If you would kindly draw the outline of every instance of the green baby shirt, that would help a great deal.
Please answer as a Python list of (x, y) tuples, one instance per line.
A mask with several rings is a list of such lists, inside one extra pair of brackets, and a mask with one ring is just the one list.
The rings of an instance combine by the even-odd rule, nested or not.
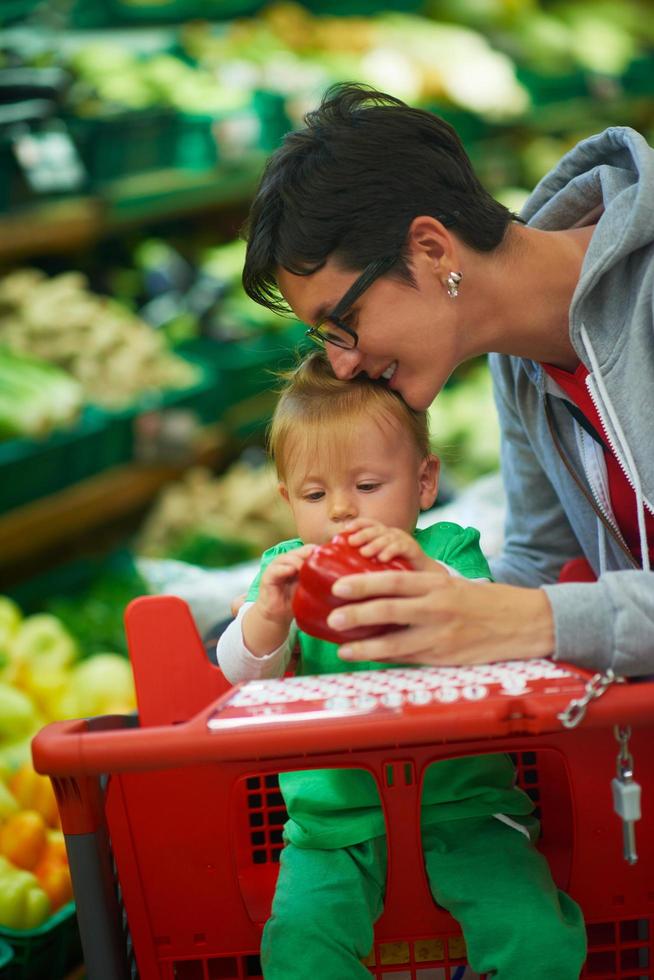
[[(385, 833), (385, 824), (375, 780), (370, 773), (355, 769), (335, 769), (280, 773), (280, 785), (289, 815), (284, 834), (293, 844), (303, 847), (333, 848), (349, 846)], [(497, 813), (523, 815), (531, 812), (533, 805), (526, 795), (514, 786), (514, 769), (508, 755), (493, 754), (442, 761), (429, 766), (425, 774), (422, 798), (422, 826), (447, 820), (467, 818)], [(441, 522), (417, 531), (413, 535), (427, 555), (446, 564), (468, 578), (490, 578), (490, 570), (479, 546), (479, 531), (451, 523)], [(297, 673), (302, 674), (322, 674), (387, 668), (386, 664), (375, 662), (348, 663), (338, 658), (336, 645), (299, 631), (300, 658)], [(262, 572), (272, 559), (303, 544), (299, 538), (278, 543), (263, 554), (259, 573), (249, 589), (247, 601), (257, 600)]]

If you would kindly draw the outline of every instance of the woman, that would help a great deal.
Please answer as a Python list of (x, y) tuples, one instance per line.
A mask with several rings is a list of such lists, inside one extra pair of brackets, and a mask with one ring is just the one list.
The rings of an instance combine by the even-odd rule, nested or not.
[[(495, 584), (476, 584), (436, 572), (384, 573), (340, 579), (333, 591), (356, 601), (331, 614), (334, 628), (389, 622), (407, 625), (403, 632), (340, 647), (343, 659), (462, 664), (550, 655), (586, 667), (631, 675), (651, 672), (654, 661), (654, 576), (649, 567), (654, 545), (654, 314), (654, 152), (636, 131), (618, 127), (580, 143), (540, 182), (518, 219), (483, 190), (453, 129), (440, 118), (356, 85), (337, 86), (269, 161), (251, 209), (243, 284), (251, 297), (272, 308), (290, 308), (325, 345), (336, 375), (347, 379), (362, 371), (385, 379), (414, 409), (426, 409), (457, 365), (486, 352), (490, 357), (502, 432), (502, 464), (508, 507), (504, 552), (493, 567)], [(583, 554), (598, 581), (556, 584), (564, 563)]]

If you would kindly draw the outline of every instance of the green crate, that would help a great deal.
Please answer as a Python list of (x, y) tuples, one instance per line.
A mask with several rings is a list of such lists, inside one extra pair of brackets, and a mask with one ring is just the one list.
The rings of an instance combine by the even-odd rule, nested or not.
[(640, 95), (650, 95), (654, 93), (654, 55), (647, 54), (632, 61), (623, 75), (620, 80), (621, 85), (624, 91), (629, 94)]
[(0, 974), (3, 980), (61, 980), (73, 969), (82, 963), (82, 953), (74, 902), (70, 902), (56, 912), (40, 926), (30, 930), (16, 930), (0, 927), (0, 939), (9, 945), (13, 951), (13, 958)]
[(275, 392), (279, 385), (279, 379), (275, 376), (278, 370), (292, 366), (297, 357), (297, 352), (305, 335), (306, 328), (301, 324), (295, 323), (284, 330), (260, 334), (238, 341), (221, 342), (204, 339), (189, 342), (186, 349), (214, 365), (224, 410), (223, 418), (228, 428), (237, 436), (243, 437), (267, 425), (276, 400)]
[(0, 513), (63, 489), (70, 484), (90, 476), (104, 469), (114, 452), (111, 442), (112, 435), (108, 430), (104, 416), (92, 408), (86, 408), (77, 424), (69, 428), (55, 431), (44, 439), (15, 439), (0, 443)]
[(12, 947), (2, 940), (0, 940), (0, 980), (9, 980), (11, 964), (11, 962), (14, 958), (14, 955)]
[(67, 124), (92, 184), (99, 185), (127, 176), (175, 167), (179, 123), (177, 113), (172, 109), (164, 107), (153, 107), (148, 109), (120, 112), (102, 117), (87, 118), (71, 117), (67, 119)]
[(210, 170), (222, 162), (237, 162), (241, 165), (245, 157), (261, 151), (269, 152), (278, 146), (282, 138), (292, 127), (285, 108), (286, 100), (281, 94), (257, 90), (248, 104), (221, 114), (192, 115), (187, 113), (178, 115), (177, 149), (175, 163), (181, 170)]
[(580, 69), (571, 72), (555, 74), (547, 74), (543, 72), (537, 72), (523, 66), (518, 66), (516, 72), (517, 78), (527, 89), (534, 107), (559, 103), (565, 103), (577, 99), (585, 99), (590, 97), (589, 82), (588, 74)]
[(186, 388), (156, 390), (145, 394), (125, 408), (113, 411), (87, 406), (76, 426), (56, 431), (44, 439), (15, 439), (0, 443), (0, 513), (55, 493), (111, 467), (127, 463), (135, 458), (135, 438), (139, 418), (147, 413), (176, 408), (191, 410), (202, 424), (218, 420), (224, 410), (226, 403), (212, 365), (201, 362), (195, 354), (186, 358), (196, 363), (199, 379)]
[(383, 3), (378, 0), (303, 0), (303, 5), (316, 14), (331, 16), (371, 16), (378, 13), (384, 13), (390, 11), (408, 13), (421, 13), (425, 5), (424, 0), (392, 0), (388, 3)]
[(26, 19), (35, 12), (39, 6), (44, 7), (44, 0), (3, 0), (0, 4), (0, 27), (5, 27), (11, 24), (19, 22)]
[(189, 19), (199, 18), (213, 20), (222, 20), (253, 14), (264, 5), (265, 0), (75, 0), (70, 16), (71, 26), (87, 28), (141, 24), (177, 23)]

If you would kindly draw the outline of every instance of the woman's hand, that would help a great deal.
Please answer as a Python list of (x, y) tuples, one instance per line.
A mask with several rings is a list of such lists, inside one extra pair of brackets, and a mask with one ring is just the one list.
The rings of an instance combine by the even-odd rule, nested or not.
[(387, 526), (379, 522), (366, 518), (357, 518), (346, 525), (344, 532), (350, 545), (358, 548), (363, 556), (376, 558), (383, 563), (398, 557), (406, 558), (416, 570), (429, 571), (435, 564), (423, 551), (413, 536), (398, 528)]
[(529, 659), (550, 655), (554, 649), (554, 629), (552, 611), (544, 591), (501, 584), (473, 581), (450, 575), (446, 569), (433, 563), (430, 571), (385, 571), (370, 575), (354, 575), (341, 578), (333, 586), (333, 593), (354, 602), (331, 612), (328, 622), (334, 629), (348, 629), (363, 625), (392, 623), (407, 626), (405, 630), (349, 644), (338, 649), (341, 658), (348, 661), (373, 660), (434, 665), (461, 665), (513, 659)]

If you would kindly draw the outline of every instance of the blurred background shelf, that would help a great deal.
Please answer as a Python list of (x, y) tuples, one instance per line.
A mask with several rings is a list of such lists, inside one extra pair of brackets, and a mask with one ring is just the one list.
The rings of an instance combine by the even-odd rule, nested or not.
[(226, 168), (221, 172), (209, 171), (197, 174), (174, 170), (157, 171), (125, 177), (104, 186), (102, 196), (73, 198), (30, 205), (14, 212), (0, 213), (0, 262), (11, 261), (34, 255), (57, 254), (79, 250), (119, 231), (151, 222), (171, 219), (246, 203), (250, 199), (261, 171), (264, 155), (243, 165)]
[(189, 467), (201, 465), (221, 470), (235, 454), (235, 446), (224, 427), (218, 424), (201, 430), (193, 448), (184, 459), (154, 462), (135, 462), (110, 468), (40, 499), (0, 515), (0, 591), (7, 590), (11, 584), (25, 577), (26, 571), (39, 572), (61, 556), (61, 550), (73, 551), (103, 537), (105, 542), (119, 536), (121, 527), (133, 527), (135, 518), (140, 517), (162, 487), (181, 476)]

